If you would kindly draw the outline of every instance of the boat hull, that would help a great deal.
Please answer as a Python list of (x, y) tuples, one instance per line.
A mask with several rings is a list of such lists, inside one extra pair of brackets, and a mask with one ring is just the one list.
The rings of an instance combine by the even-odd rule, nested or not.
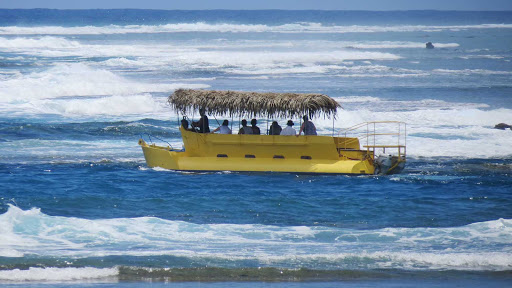
[(305, 173), (332, 174), (374, 174), (374, 168), (370, 161), (350, 160), (318, 160), (272, 159), (236, 158), (200, 157), (186, 157), (184, 152), (166, 151), (159, 147), (143, 146), (142, 149), (148, 166), (173, 170), (194, 171), (229, 171), (252, 172), (282, 172)]
[(182, 130), (185, 150), (179, 151), (171, 148), (148, 144), (141, 139), (139, 142), (148, 166), (173, 170), (194, 171), (226, 171), (261, 172), (283, 172), (321, 174), (374, 174), (375, 168), (371, 156), (368, 151), (358, 150), (360, 143), (356, 140), (339, 139), (335, 137), (321, 136), (299, 136), (235, 135), (201, 134)]

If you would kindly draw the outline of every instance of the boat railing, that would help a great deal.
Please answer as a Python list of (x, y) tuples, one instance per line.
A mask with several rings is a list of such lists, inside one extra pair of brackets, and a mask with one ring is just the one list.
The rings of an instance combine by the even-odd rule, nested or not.
[(338, 133), (338, 150), (347, 150), (357, 142), (362, 143), (362, 145), (367, 151), (367, 155), (371, 155), (374, 160), (376, 150), (381, 148), (383, 153), (386, 153), (386, 149), (392, 149), (396, 151), (398, 155), (398, 159), (405, 160), (406, 154), (406, 138), (407, 128), (405, 122), (397, 121), (375, 121), (371, 122), (364, 122), (348, 128), (340, 130)]
[(147, 142), (152, 144), (149, 145), (156, 145), (152, 138), (153, 138), (160, 141), (165, 143), (168, 144), (168, 150), (175, 150), (169, 142), (162, 139), (154, 135), (152, 135), (148, 133), (141, 133), (140, 135), (140, 139), (144, 140), (144, 135), (146, 135), (149, 141)]

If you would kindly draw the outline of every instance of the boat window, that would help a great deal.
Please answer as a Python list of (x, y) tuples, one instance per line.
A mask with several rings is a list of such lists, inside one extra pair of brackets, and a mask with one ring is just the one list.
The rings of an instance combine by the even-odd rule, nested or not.
[(227, 158), (228, 157), (227, 154), (217, 154), (217, 157), (222, 158)]
[(276, 159), (283, 159), (286, 158), (282, 155), (274, 155), (273, 158)]
[(301, 156), (301, 159), (310, 160), (313, 158), (310, 156)]
[(246, 158), (256, 158), (255, 155), (250, 154), (246, 154), (245, 157)]

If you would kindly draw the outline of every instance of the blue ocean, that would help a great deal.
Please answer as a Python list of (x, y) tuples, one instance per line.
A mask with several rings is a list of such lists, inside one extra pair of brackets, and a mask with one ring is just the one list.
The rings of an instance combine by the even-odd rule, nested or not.
[[(385, 12), (341, 11), (258, 11), (56, 10), (37, 9), (31, 10), (0, 10), (0, 286), (11, 287), (281, 287), (512, 287), (512, 130), (493, 129), (497, 123), (512, 124), (512, 12), (397, 11)], [(138, 139), (181, 148), (178, 116), (167, 102), (167, 97), (179, 88), (273, 92), (321, 93), (335, 98), (342, 106), (333, 122), (338, 130), (369, 121), (402, 121), (407, 123), (407, 165), (402, 174), (366, 176), (297, 175), (288, 173), (182, 172), (147, 167)], [(321, 117), (313, 119), (319, 134), (332, 135), (333, 120)], [(425, 49), (426, 42), (432, 42), (435, 49)], [(219, 124), (210, 116), (211, 129)]]

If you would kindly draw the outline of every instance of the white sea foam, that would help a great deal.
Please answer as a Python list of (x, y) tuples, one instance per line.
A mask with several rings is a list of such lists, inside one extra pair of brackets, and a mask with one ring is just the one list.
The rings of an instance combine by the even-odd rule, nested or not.
[(115, 95), (133, 95), (134, 93), (157, 92), (167, 92), (172, 91), (178, 88), (205, 88), (209, 85), (185, 83), (163, 84), (145, 83), (132, 80), (119, 76), (107, 70), (101, 69), (94, 69), (87, 65), (80, 63), (73, 63), (71, 64), (58, 64), (47, 70), (40, 72), (35, 72), (18, 77), (9, 79), (0, 83), (0, 102), (13, 102), (22, 103), (29, 100), (53, 98), (67, 96)]
[(0, 271), (0, 281), (19, 282), (35, 281), (52, 282), (86, 280), (94, 280), (116, 276), (120, 273), (117, 268), (94, 268), (90, 267), (76, 268), (39, 268), (31, 267), (30, 269), (24, 270), (17, 269)]
[(490, 24), (468, 25), (434, 25), (430, 26), (426, 25), (395, 25), (383, 26), (345, 25), (347, 26), (331, 25), (323, 25), (319, 23), (293, 23), (274, 26), (259, 24), (229, 24), (225, 23), (213, 24), (201, 22), (194, 23), (181, 23), (149, 26), (151, 25), (131, 25), (121, 26), (117, 25), (99, 26), (83, 26), (73, 27), (51, 26), (26, 27), (10, 26), (0, 27), (0, 35), (66, 35), (81, 34), (85, 35), (104, 34), (150, 33), (170, 33), (193, 32), (201, 32), (240, 33), (244, 32), (257, 33), (269, 32), (276, 33), (371, 33), (394, 32), (431, 32), (476, 29), (512, 29), (512, 24)]
[(42, 36), (44, 37), (28, 38), (23, 37), (13, 38), (8, 38), (0, 37), (0, 49), (18, 49), (22, 48), (39, 49), (43, 48), (62, 49), (77, 48), (82, 46), (78, 41), (68, 40), (62, 37)]
[[(347, 48), (366, 49), (380, 49), (401, 48), (420, 48), (425, 49), (425, 42), (410, 42), (388, 41), (382, 41), (380, 42), (362, 42), (350, 44), (347, 43)], [(457, 43), (434, 43), (435, 47), (440, 48), (455, 48), (461, 46)]]
[[(278, 63), (260, 63), (251, 67), (241, 65), (241, 68), (228, 68), (224, 70), (229, 73), (252, 75), (256, 75), (263, 74), (272, 75), (299, 74), (303, 73), (312, 74), (324, 74), (334, 75), (337, 77), (366, 77), (370, 78), (385, 77), (410, 77), (427, 76), (431, 73), (419, 70), (400, 68), (394, 68), (382, 65), (354, 65), (354, 63), (349, 64), (345, 61), (341, 59), (337, 61), (332, 59), (330, 65), (326, 65), (327, 61), (320, 61), (321, 64), (314, 62), (290, 63), (288, 67)], [(364, 57), (362, 54), (354, 57)], [(390, 60), (391, 58), (387, 59), (383, 58), (380, 60)], [(334, 65), (338, 63), (340, 65)], [(360, 60), (365, 58), (360, 58)]]
[(118, 66), (126, 67), (130, 67), (145, 66), (145, 64), (140, 61), (127, 59), (123, 57), (121, 58), (114, 58), (107, 60), (102, 63), (103, 64), (106, 66), (113, 66), (120, 67)]
[[(192, 65), (199, 68), (234, 66), (244, 67), (267, 66), (281, 68), (278, 64), (288, 63), (292, 67), (297, 64), (304, 64), (321, 62), (325, 64), (332, 63), (338, 63), (349, 60), (397, 60), (401, 57), (390, 53), (363, 51), (356, 51), (352, 49), (339, 50), (340, 48), (358, 45), (351, 42), (323, 41), (318, 42), (304, 41), (298, 41), (286, 51), (282, 51), (280, 42), (270, 44), (264, 41), (254, 41), (250, 44), (243, 42), (230, 43), (218, 42), (214, 47), (207, 43), (200, 44), (194, 43), (182, 43), (174, 45), (168, 43), (162, 44), (145, 45), (139, 44), (133, 45), (122, 45), (110, 43), (106, 45), (81, 44), (76, 41), (63, 38), (46, 36), (38, 38), (20, 38), (12, 39), (0, 38), (0, 49), (17, 53), (48, 57), (117, 57), (101, 63), (107, 66), (124, 67), (147, 67), (184, 66)], [(246, 46), (264, 46), (268, 49), (251, 50)], [(385, 42), (389, 45), (401, 46), (400, 43), (392, 44)], [(372, 42), (375, 47), (379, 46), (378, 42)]]
[[(107, 161), (116, 162), (143, 162), (143, 156), (140, 152), (140, 148), (136, 144), (138, 135), (134, 135), (134, 140), (98, 140), (90, 141), (52, 140), (30, 139), (4, 142), (0, 149), (0, 155), (3, 163), (7, 162), (12, 163), (51, 163), (55, 164), (62, 163), (99, 163)], [(23, 153), (14, 153), (22, 148)]]
[(75, 99), (63, 101), (54, 101), (50, 100), (38, 101), (32, 101), (31, 104), (37, 107), (40, 112), (38, 113), (56, 114), (68, 117), (100, 115), (113, 116), (129, 116), (135, 114), (139, 117), (146, 115), (153, 115), (168, 112), (168, 106), (163, 98), (154, 98), (148, 94), (143, 95), (119, 96), (111, 96), (88, 99)]
[(465, 69), (461, 70), (443, 69), (435, 69), (432, 71), (436, 73), (447, 74), (470, 75), (472, 74), (483, 75), (512, 75), (512, 71), (486, 70), (488, 69)]
[(461, 56), (458, 58), (465, 59), (476, 59), (480, 58), (489, 59), (502, 59), (506, 58), (504, 56), (492, 55), (464, 55), (466, 56)]
[[(375, 121), (402, 121), (407, 123), (407, 152), (409, 156), (418, 157), (438, 157), (436, 156), (478, 158), (511, 157), (512, 153), (507, 144), (512, 141), (512, 132), (492, 129), (495, 124), (502, 122), (507, 123), (508, 119), (512, 119), (512, 109), (489, 109), (486, 104), (448, 102), (439, 100), (397, 101), (384, 100), (369, 96), (358, 97), (354, 96), (336, 98), (346, 108), (339, 111), (334, 126), (337, 127), (335, 135), (344, 128), (351, 127), (360, 123)], [(332, 134), (333, 120), (318, 118), (313, 120), (321, 134)], [(347, 136), (357, 136), (360, 134), (351, 133)], [(363, 138), (362, 143), (366, 145)], [(386, 132), (396, 132), (396, 130)]]
[(142, 118), (169, 119), (170, 108), (164, 97), (156, 97), (146, 93), (139, 95), (81, 97), (77, 97), (60, 99), (24, 99), (22, 103), (15, 102), (3, 103), (0, 102), (0, 111), (12, 117), (28, 117), (48, 115), (48, 116), (55, 115), (61, 116), (78, 121), (91, 121), (98, 118), (116, 120), (137, 120)]
[(362, 102), (366, 103), (373, 102), (377, 102), (381, 101), (381, 99), (377, 97), (367, 96), (345, 96), (343, 97), (333, 97), (337, 102), (342, 103), (358, 103)]
[[(312, 51), (308, 52), (296, 51), (288, 51), (284, 52), (274, 51), (247, 52), (239, 51), (209, 51), (190, 53), (182, 53), (174, 55), (173, 61), (188, 67), (197, 68), (209, 68), (231, 66), (240, 67), (249, 71), (248, 73), (255, 69), (278, 69), (283, 68), (290, 69), (297, 65), (302, 65), (309, 67), (321, 63), (323, 65), (343, 63), (348, 60), (397, 60), (401, 57), (390, 53), (378, 52), (357, 51), (341, 50), (336, 50), (327, 52), (321, 51)], [(242, 69), (235, 72), (240, 73), (244, 72)]]
[[(228, 261), (239, 260), (253, 260), (270, 265), (306, 266), (314, 263), (328, 266), (332, 265), (350, 267), (356, 265), (374, 268), (484, 270), (507, 270), (512, 264), (512, 240), (509, 236), (512, 231), (512, 220), (505, 219), (476, 223), (460, 227), (440, 228), (388, 228), (373, 230), (357, 230), (321, 227), (290, 226), (286, 227), (246, 224), (196, 224), (179, 221), (172, 221), (151, 217), (107, 219), (93, 220), (45, 215), (38, 209), (23, 210), (11, 205), (7, 212), (0, 216), (1, 232), (0, 251), (12, 250), (23, 255), (34, 255), (42, 257), (71, 257), (76, 258), (114, 255), (135, 256), (149, 256), (168, 255), (195, 258), (216, 258)], [(116, 270), (99, 270), (85, 275), (105, 276), (116, 275)], [(39, 277), (33, 274), (21, 277)], [(13, 257), (12, 253), (0, 256)]]
[(48, 57), (59, 56), (112, 57), (125, 56), (121, 58), (113, 58), (100, 63), (107, 67), (159, 70), (208, 69), (214, 69), (239, 74), (246, 74), (321, 73), (333, 69), (350, 69), (348, 65), (353, 65), (353, 61), (376, 60), (391, 61), (401, 59), (399, 55), (383, 52), (351, 50), (337, 50), (325, 51), (312, 49), (305, 51), (301, 48), (288, 51), (277, 51), (273, 50), (263, 51), (235, 51), (221, 48), (210, 51), (196, 51), (192, 49), (188, 51), (174, 51), (170, 49), (158, 49), (154, 47), (133, 46), (126, 49), (125, 53), (121, 53), (111, 47), (84, 47), (76, 51), (68, 50), (48, 50), (44, 53), (40, 50), (26, 51), (31, 54), (43, 54)]
[[(346, 48), (366, 45), (371, 48), (398, 47), (418, 47), (423, 43), (383, 42), (375, 42), (301, 41), (296, 41), (291, 47), (286, 47), (286, 42), (269, 43), (268, 41), (232, 42), (219, 41), (214, 45), (207, 43), (182, 43), (178, 44), (126, 45), (113, 44), (101, 45), (82, 44), (59, 37), (48, 37), (30, 38), (3, 39), (4, 45), (0, 45), (0, 49), (23, 54), (48, 57), (114, 57), (96, 64), (115, 69), (134, 69), (158, 71), (165, 70), (201, 69), (214, 69), (236, 74), (268, 74), (272, 75), (281, 74), (320, 74), (333, 71), (342, 71), (341, 77), (358, 77), (370, 73), (369, 77), (376, 77), (387, 76), (402, 77), (426, 75), (421, 71), (393, 68), (380, 65), (372, 65), (371, 61), (384, 60), (389, 61), (401, 59), (400, 55), (384, 52), (355, 50)], [(253, 50), (245, 47), (259, 46), (268, 48)], [(354, 61), (361, 61), (367, 65), (354, 65)], [(52, 39), (56, 42), (54, 46)]]
[[(323, 51), (327, 50), (352, 49), (379, 49), (402, 48), (424, 48), (425, 44), (421, 42), (385, 41), (333, 41), (319, 40), (315, 41), (307, 40), (296, 40), (292, 43), (285, 41), (275, 41), (271, 42), (258, 40), (244, 41), (223, 41), (215, 40), (213, 45), (209, 42), (203, 43), (189, 42), (181, 43), (174, 45), (167, 43), (138, 44), (126, 45), (121, 45), (116, 43), (100, 44), (83, 44), (76, 40), (70, 40), (63, 37), (47, 36), (37, 36), (35, 37), (26, 37), (10, 38), (0, 37), (0, 50), (10, 51), (20, 53), (27, 53), (42, 56), (118, 56), (127, 57), (132, 56), (165, 55), (169, 53), (186, 52), (197, 52), (201, 50), (231, 50), (233, 49), (257, 52), (259, 50), (305, 50), (309, 51), (313, 49)], [(436, 46), (440, 48), (459, 47), (458, 43), (436, 43)], [(128, 59), (118, 58), (118, 60), (111, 60), (104, 63), (119, 62), (119, 64), (126, 64)]]
[(28, 54), (37, 56), (52, 57), (68, 57), (72, 56), (87, 57), (114, 57), (147, 56), (168, 55), (173, 53), (184, 52), (192, 53), (197, 50), (192, 46), (182, 47), (181, 45), (157, 44), (147, 45), (149, 44), (125, 45), (113, 43), (103, 44), (84, 44), (78, 41), (67, 39), (63, 37), (46, 36), (40, 37), (20, 37), (12, 39), (3, 37), (0, 37), (0, 50), (18, 53), (19, 54)]

